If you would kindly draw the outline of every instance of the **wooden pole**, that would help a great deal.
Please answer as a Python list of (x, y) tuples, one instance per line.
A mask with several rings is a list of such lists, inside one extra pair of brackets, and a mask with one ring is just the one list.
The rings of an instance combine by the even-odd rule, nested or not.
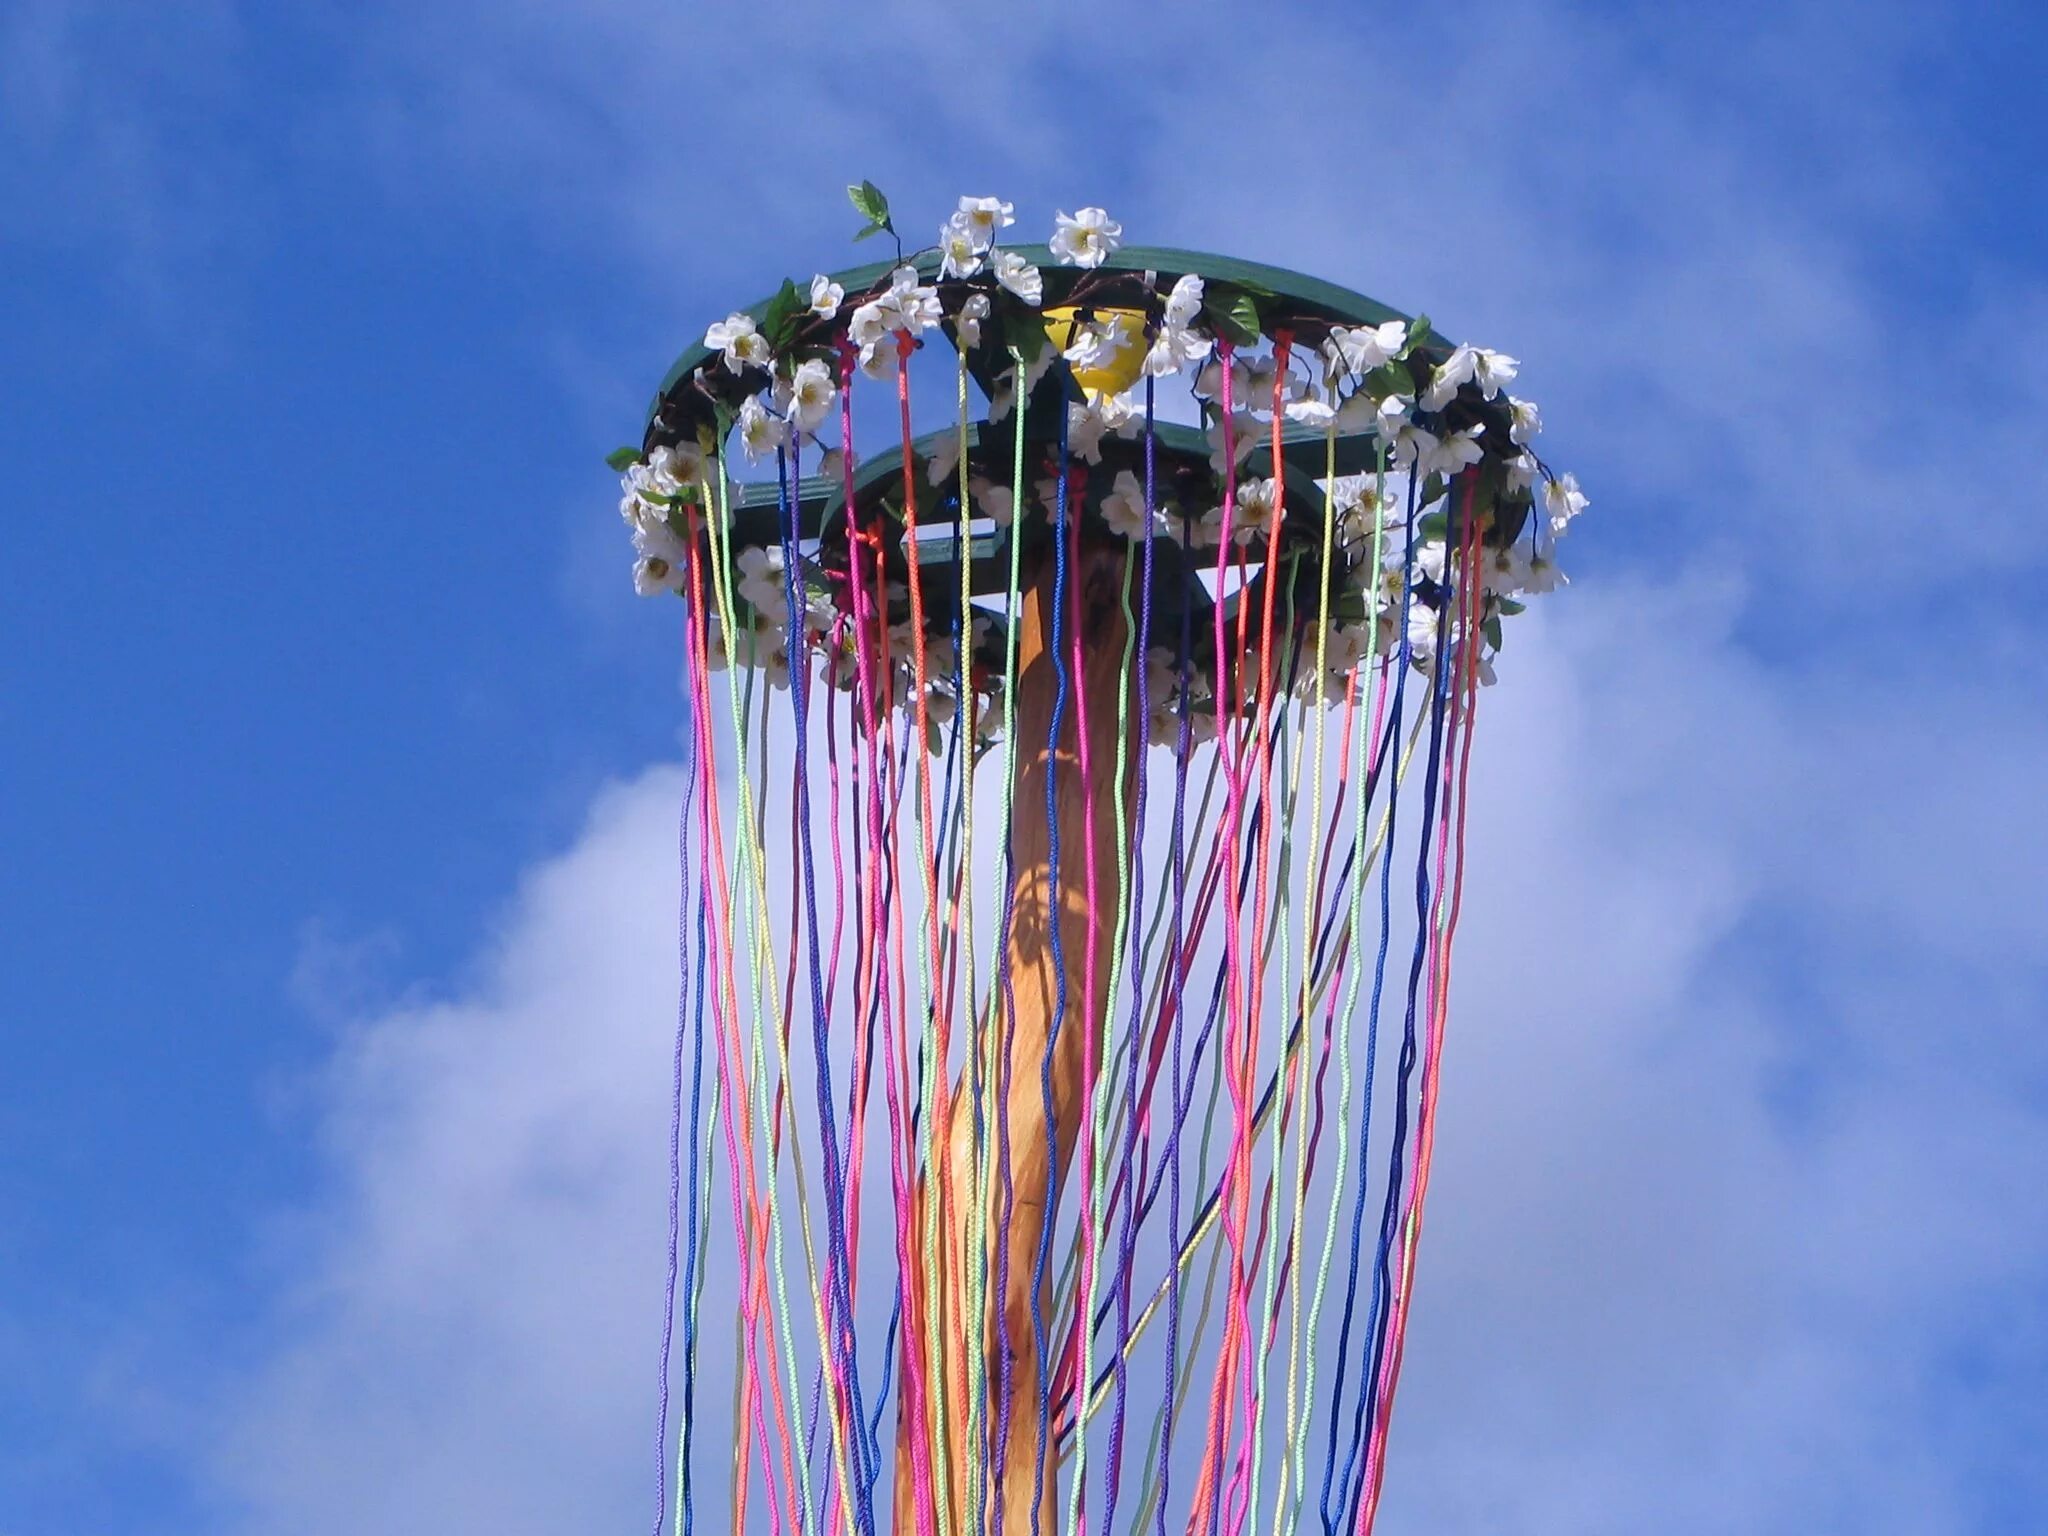
[[(967, 1253), (974, 1131), (972, 1092), (956, 1088), (944, 1140), (950, 1196), (940, 1214), (942, 1255), (955, 1255), (948, 1272), (962, 1274), (961, 1264), (986, 1263), (990, 1286), (1007, 1247), (1007, 1282), (993, 1330), (981, 1343), (997, 1414), (1005, 1351), (1010, 1360), (1009, 1427), (1002, 1482), (990, 1494), (1002, 1507), (1004, 1536), (1032, 1536), (1040, 1387), (1031, 1290), (1039, 1247), (1070, 1171), (1090, 1086), (1082, 1081), (1084, 1041), (1091, 1030), (1100, 1040), (1116, 924), (1114, 877), (1117, 836), (1113, 780), (1126, 631), (1120, 604), (1121, 557), (1114, 551), (1087, 551), (1069, 564), (1074, 609), (1062, 633), (1071, 638), (1077, 609), (1082, 643), (1078, 676), (1069, 646), (1067, 700), (1057, 754), (1047, 748), (1057, 690), (1053, 641), (1053, 570), (1048, 560), (1021, 594), (1015, 726), (1018, 765), (1011, 847), (1014, 906), (1007, 958), (1015, 1005), (1007, 1098), (1011, 1176), (1017, 1194), (1005, 1244), (999, 1220), (991, 1220), (983, 1253)], [(952, 1529), (934, 1536), (964, 1532), (971, 1494), (963, 1487), (968, 1419), (965, 1404), (950, 1403), (945, 1444)], [(916, 1531), (909, 1436), (924, 1431), (904, 1418), (900, 1393), (894, 1504), (898, 1536)], [(1052, 1059), (1052, 1144), (1057, 1150), (1056, 1178), (1049, 1181), (1047, 1123), (1042, 1069), (1058, 1006), (1059, 979), (1050, 942), (1052, 922), (1060, 925), (1066, 1000)], [(1087, 809), (1079, 769), (1076, 701), (1085, 694), (1098, 888), (1092, 907), (1087, 898)], [(1055, 1453), (1050, 1434), (1038, 1515), (1039, 1536), (1057, 1532)], [(1054, 772), (1054, 819), (1062, 848), (1056, 891), (1051, 876), (1045, 781)], [(1052, 1253), (1039, 1306), (1053, 1329), (1051, 1285), (1064, 1255)], [(994, 1083), (987, 1085), (986, 1157), (996, 1158)], [(1092, 936), (1097, 952), (1096, 987), (1088, 996), (1083, 961)], [(951, 1356), (973, 1344), (948, 1334), (939, 1346), (950, 1379)], [(967, 1298), (949, 1295), (943, 1308), (947, 1321), (961, 1317)], [(1063, 1340), (1048, 1338), (1048, 1363), (1056, 1370)], [(1003, 1029), (1000, 1006), (976, 1025)], [(917, 1275), (913, 1294), (924, 1296), (924, 1276)], [(932, 1192), (920, 1185), (919, 1210)]]

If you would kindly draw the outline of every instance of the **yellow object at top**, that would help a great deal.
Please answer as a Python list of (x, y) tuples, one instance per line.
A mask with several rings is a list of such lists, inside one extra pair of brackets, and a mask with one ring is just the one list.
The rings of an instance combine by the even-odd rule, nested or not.
[(1087, 333), (1084, 313), (1100, 327), (1116, 327), (1116, 340), (1112, 349), (1092, 367), (1072, 366), (1073, 379), (1091, 396), (1120, 393), (1130, 388), (1139, 378), (1147, 348), (1144, 340), (1145, 313), (1138, 309), (1089, 306), (1045, 309), (1048, 336), (1053, 346), (1063, 353)]

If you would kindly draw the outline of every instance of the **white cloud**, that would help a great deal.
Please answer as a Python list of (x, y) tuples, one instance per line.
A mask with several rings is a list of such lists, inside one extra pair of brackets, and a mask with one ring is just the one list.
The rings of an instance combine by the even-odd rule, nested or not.
[(575, 849), (533, 872), (471, 980), (445, 1001), (409, 1005), (351, 1030), (328, 1075), (320, 1132), (334, 1169), (334, 1191), (286, 1246), (301, 1260), (274, 1319), (276, 1348), (221, 1441), (219, 1473), (260, 1531), (464, 1528), (566, 1530), (638, 1516), (652, 1459), (651, 1393), (659, 1312), (659, 1230), (665, 1207), (669, 1043), (674, 1029), (676, 873), (670, 858), (681, 776), (665, 769), (604, 794)]

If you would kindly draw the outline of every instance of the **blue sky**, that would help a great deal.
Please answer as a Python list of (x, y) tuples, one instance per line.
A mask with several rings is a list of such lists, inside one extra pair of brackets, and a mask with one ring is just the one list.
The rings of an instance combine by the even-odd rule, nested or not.
[(1219, 249), (1317, 272), (1523, 358), (1554, 449), (1593, 493), (1563, 594), (1511, 641), (1487, 757), (1490, 879), (1472, 917), (1462, 1083), (1447, 1093), (1434, 1286), (1416, 1323), (1387, 1530), (2009, 1532), (2048, 1503), (2036, 1449), (2048, 1435), (2048, 936), (2042, 575), (2048, 309), (2037, 70), (2048, 25), (2027, 5), (1466, 5), (1453, 20), (1325, 5), (1019, 8), (490, 4), (145, 6), (21, 0), (0, 12), (0, 741), (0, 1534), (586, 1528), (641, 1517), (651, 1416), (677, 724), (673, 611), (632, 599), (603, 467), (674, 353), (730, 304), (851, 257), (843, 183), (869, 176), (934, 221), (960, 191), (1001, 191), (1029, 222), (1101, 202), (1142, 242)]

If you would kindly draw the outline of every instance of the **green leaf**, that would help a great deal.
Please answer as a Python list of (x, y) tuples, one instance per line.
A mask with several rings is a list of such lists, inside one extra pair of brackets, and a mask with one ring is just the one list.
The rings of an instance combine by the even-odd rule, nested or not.
[(1466, 473), (1476, 475), (1470, 508), (1474, 518), (1483, 520), (1491, 514), (1499, 499), (1506, 480), (1505, 462), (1497, 458), (1487, 457), (1474, 470)]
[(886, 223), (871, 222), (853, 236), (853, 241), (857, 243), (876, 234), (885, 232), (889, 227)]
[(1389, 361), (1368, 373), (1363, 381), (1364, 387), (1374, 400), (1381, 401), (1396, 395), (1412, 397), (1416, 394), (1415, 382), (1409, 369), (1400, 361)]
[(1497, 600), (1498, 609), (1500, 613), (1510, 616), (1518, 615), (1526, 611), (1526, 605), (1513, 599), (1502, 597)]
[(1420, 497), (1422, 505), (1427, 506), (1444, 497), (1447, 491), (1447, 482), (1441, 473), (1433, 473), (1426, 478), (1421, 489)]
[(887, 198), (870, 180), (847, 186), (847, 194), (855, 210), (871, 223), (872, 228), (864, 234), (888, 227), (890, 222), (890, 211)]
[(1497, 652), (1502, 646), (1502, 633), (1500, 617), (1496, 614), (1488, 618), (1482, 627), (1484, 636), (1491, 647)]
[(1431, 323), (1427, 314), (1418, 314), (1409, 324), (1407, 340), (1399, 356), (1405, 358), (1416, 352), (1431, 331)]
[(641, 451), (636, 447), (620, 447), (607, 455), (605, 461), (611, 470), (622, 473), (641, 461)]
[(1006, 347), (1015, 349), (1027, 367), (1036, 363), (1049, 341), (1043, 318), (1036, 310), (1013, 310), (1004, 316), (1003, 329)]
[(1493, 542), (1502, 546), (1514, 544), (1526, 522), (1532, 509), (1532, 498), (1526, 490), (1503, 494), (1494, 511), (1495, 536)]
[(1261, 338), (1261, 322), (1256, 302), (1250, 293), (1234, 285), (1217, 284), (1209, 287), (1205, 294), (1203, 308), (1218, 333), (1235, 345), (1246, 346), (1256, 345)]
[(765, 309), (761, 331), (767, 336), (771, 349), (779, 353), (784, 351), (793, 337), (799, 317), (808, 307), (807, 295), (800, 294), (793, 280), (786, 279)]

